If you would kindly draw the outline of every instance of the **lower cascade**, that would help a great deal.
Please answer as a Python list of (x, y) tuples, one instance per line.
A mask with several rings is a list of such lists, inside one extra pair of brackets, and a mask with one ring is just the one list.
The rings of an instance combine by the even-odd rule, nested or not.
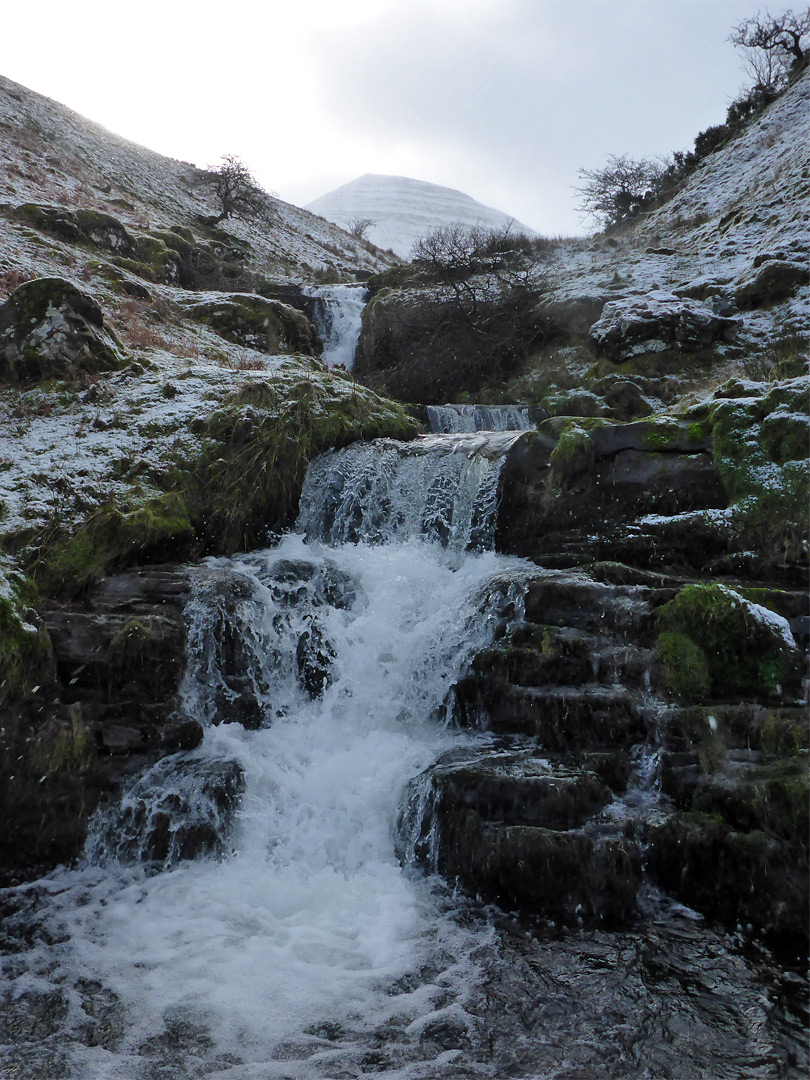
[[(752, 966), (698, 916), (643, 885), (642, 849), (632, 822), (656, 811), (654, 753), (637, 753), (619, 784), (606, 754), (585, 774), (554, 750), (552, 718), (544, 752), (518, 731), (481, 731), (469, 671), (498, 639), (519, 644), (529, 602), (549, 611), (571, 583), (565, 574), (492, 552), (501, 465), (520, 432), (429, 436), (412, 444), (382, 440), (323, 455), (310, 466), (296, 530), (271, 549), (207, 561), (191, 570), (184, 708), (207, 729), (199, 749), (166, 757), (135, 778), (93, 819), (82, 865), (54, 873), (18, 895), (16, 911), (32, 908), (25, 970), (13, 954), (5, 972), (13, 1001), (36, 1004), (46, 1038), (6, 1075), (92, 1080), (380, 1077), (433, 1080), (469, 1076), (770, 1076), (794, 1036), (779, 1030)], [(637, 600), (629, 588), (587, 633), (603, 644), (588, 667), (636, 672), (639, 703), (644, 701), (643, 655), (612, 648), (605, 626), (626, 626)], [(559, 896), (555, 919), (534, 930), (478, 902), (538, 893)], [(549, 878), (510, 870), (512, 853), (551, 867)], [(668, 1073), (673, 1038), (687, 1029), (690, 1049)], [(610, 936), (601, 926), (614, 917), (630, 921)], [(555, 874), (581, 868), (576, 889)], [(619, 715), (617, 691), (604, 706)], [(543, 806), (542, 824), (528, 811)]]

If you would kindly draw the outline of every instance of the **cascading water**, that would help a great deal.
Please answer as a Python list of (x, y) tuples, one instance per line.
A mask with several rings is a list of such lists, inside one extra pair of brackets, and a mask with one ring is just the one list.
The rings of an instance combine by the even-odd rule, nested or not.
[(305, 286), (302, 291), (315, 299), (315, 324), (324, 346), (322, 358), (328, 366), (343, 366), (348, 370), (353, 366), (357, 344), (360, 336), (362, 311), (365, 305), (368, 293), (366, 285), (361, 283), (318, 286)]
[[(774, 1076), (761, 985), (711, 931), (671, 919), (659, 904), (641, 929), (528, 938), (522, 929), (411, 870), (429, 797), (416, 785), (411, 804), (404, 796), (408, 782), (439, 759), (471, 759), (482, 745), (503, 754), (497, 739), (443, 725), (458, 676), (505, 622), (519, 619), (526, 581), (541, 570), (483, 549), (491, 543), (499, 470), (516, 433), (430, 437), (411, 445), (383, 441), (326, 455), (310, 467), (297, 529), (273, 549), (205, 563), (193, 571), (185, 699), (188, 711), (208, 726), (201, 748), (165, 759), (131, 782), (119, 802), (93, 821), (85, 865), (46, 877), (16, 899), (35, 908), (21, 945), (5, 962), (7, 1023), (0, 998), (0, 1073), (24, 1080), (269, 1080), (373, 1076), (399, 1080), (475, 1077), (666, 1076), (674, 1033), (687, 1029), (694, 1054), (680, 1056), (681, 1076)], [(399, 838), (407, 866), (398, 861), (394, 836), (398, 812), (415, 818), (413, 834)], [(646, 964), (652, 942), (656, 967)]]
[(437, 434), (482, 431), (521, 431), (533, 429), (543, 414), (542, 410), (528, 406), (504, 405), (495, 406), (466, 404), (450, 404), (442, 406), (428, 406), (428, 420), (430, 431)]

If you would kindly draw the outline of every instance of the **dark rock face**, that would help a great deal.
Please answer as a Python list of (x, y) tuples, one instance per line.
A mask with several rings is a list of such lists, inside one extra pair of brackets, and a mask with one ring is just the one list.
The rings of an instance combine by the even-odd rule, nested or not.
[(689, 526), (695, 537), (689, 545), (676, 536), (668, 544), (657, 537), (650, 541), (645, 534), (657, 523), (644, 521), (650, 514), (665, 518), (688, 512), (725, 508), (728, 500), (714, 463), (711, 438), (693, 424), (659, 417), (621, 424), (604, 419), (580, 420), (558, 416), (539, 424), (537, 434), (526, 434), (511, 450), (502, 474), (502, 498), (496, 543), (500, 550), (544, 561), (548, 557), (571, 557), (574, 561), (614, 559), (641, 565), (705, 565), (707, 551), (716, 556), (727, 551), (727, 540), (707, 527), (705, 540), (700, 543), (700, 523)]
[(760, 307), (786, 299), (793, 295), (800, 286), (810, 284), (810, 268), (804, 263), (773, 258), (762, 262), (754, 261), (754, 268), (749, 275), (739, 283), (734, 293), (737, 305), (741, 308)]
[(738, 320), (716, 312), (711, 306), (696, 300), (681, 299), (672, 294), (656, 291), (641, 297), (632, 297), (609, 302), (605, 305), (600, 319), (590, 327), (590, 337), (597, 349), (611, 360), (626, 360), (636, 356), (675, 349), (693, 351), (704, 349), (716, 342), (733, 340), (739, 327)]
[(119, 342), (105, 325), (102, 310), (93, 298), (62, 278), (38, 278), (19, 286), (6, 303), (0, 307), (0, 379), (14, 382), (30, 379), (69, 378), (81, 373), (92, 373), (122, 367), (127, 360)]
[(605, 836), (588, 824), (611, 799), (609, 788), (591, 772), (541, 759), (536, 751), (482, 755), (470, 761), (454, 761), (452, 753), (412, 782), (399, 824), (401, 856), (426, 863), (465, 886), (467, 890), (509, 908), (517, 908), (567, 923), (596, 918), (610, 921), (625, 918), (632, 908), (641, 874), (638, 845), (621, 835)]
[[(602, 563), (585, 570), (548, 571), (527, 582), (524, 619), (474, 658), (469, 672), (455, 687), (455, 718), (462, 724), (496, 733), (507, 745), (499, 755), (483, 749), (479, 758), (442, 761), (412, 784), (402, 822), (402, 853), (458, 879), (469, 890), (510, 907), (564, 921), (587, 917), (620, 920), (631, 913), (639, 880), (637, 840), (644, 833), (649, 844), (648, 874), (684, 902), (733, 927), (741, 923), (767, 935), (806, 941), (809, 897), (807, 804), (810, 791), (804, 755), (809, 741), (805, 710), (794, 706), (796, 682), (761, 685), (761, 704), (742, 704), (731, 674), (733, 655), (722, 654), (727, 676), (713, 687), (685, 679), (673, 689), (662, 644), (673, 612), (688, 606), (693, 591), (712, 587), (689, 585), (616, 563)], [(800, 632), (808, 600), (805, 593), (751, 588), (751, 597), (771, 604), (768, 626), (784, 640), (790, 626)], [(733, 654), (752, 670), (746, 695), (756, 698), (757, 665), (736, 635)], [(745, 617), (752, 647), (760, 640), (765, 615)], [(643, 806), (658, 806), (649, 821)], [(664, 798), (660, 804), (652, 783), (659, 785)]]
[(123, 775), (166, 754), (195, 747), (202, 739), (202, 727), (182, 713), (177, 693), (185, 666), (186, 640), (183, 613), (188, 587), (184, 572), (174, 567), (153, 567), (106, 578), (81, 600), (41, 612), (52, 645), (56, 675), (54, 684), (42, 687), (21, 705), (5, 707), (1, 751), (3, 776), (12, 777), (1, 794), (4, 825), (0, 839), (0, 877), (10, 879), (27, 876), (79, 855), (86, 836), (87, 819), (104, 792), (116, 786)]

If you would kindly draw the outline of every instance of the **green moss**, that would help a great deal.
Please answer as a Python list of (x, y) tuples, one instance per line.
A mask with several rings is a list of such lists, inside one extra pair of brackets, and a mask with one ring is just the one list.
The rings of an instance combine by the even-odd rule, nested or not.
[[(775, 696), (798, 680), (798, 659), (796, 649), (791, 649), (772, 624), (758, 617), (743, 597), (728, 587), (714, 584), (685, 586), (674, 599), (659, 610), (657, 620), (662, 636), (667, 633), (688, 639), (705, 657), (711, 679), (711, 689), (715, 694), (734, 693)], [(680, 642), (681, 658), (687, 655), (684, 643)]]
[(799, 390), (791, 383), (784, 387), (775, 387), (767, 396), (740, 401), (722, 401), (714, 408), (712, 416), (715, 465), (729, 501), (735, 508), (735, 522), (742, 542), (765, 556), (795, 562), (806, 558), (807, 507), (810, 502), (810, 463), (807, 459), (806, 427), (798, 417), (794, 422), (771, 411), (795, 398)]
[(190, 551), (194, 535), (184, 494), (173, 491), (162, 495), (142, 497), (140, 504), (110, 502), (84, 521), (74, 533), (66, 534), (59, 530), (43, 537), (35, 553), (32, 571), (38, 586), (43, 592), (53, 595), (76, 591), (110, 570), (165, 553), (177, 558)]
[(689, 700), (702, 700), (711, 688), (711, 678), (708, 661), (704, 652), (692, 639), (682, 633), (667, 631), (659, 636), (657, 643), (658, 658), (661, 668), (663, 685), (667, 693), (677, 698)]
[(559, 489), (567, 485), (575, 478), (591, 470), (595, 461), (595, 451), (588, 430), (576, 420), (570, 420), (565, 424), (560, 433), (558, 441), (550, 456), (552, 487)]
[[(293, 384), (281, 388), (269, 383), (252, 383), (235, 392), (229, 403), (210, 417), (203, 427), (209, 442), (196, 467), (187, 495), (197, 529), (206, 535), (206, 548), (232, 551), (265, 540), (268, 532), (288, 523), (295, 509), (309, 460), (328, 448), (342, 446), (354, 440), (382, 437), (411, 438), (417, 433), (418, 423), (401, 408), (358, 386), (352, 392), (335, 395), (331, 381), (313, 372), (313, 378), (297, 378)], [(188, 471), (181, 484), (192, 478)]]
[(652, 418), (645, 421), (645, 425), (649, 425), (645, 431), (642, 440), (643, 447), (648, 450), (655, 451), (670, 447), (681, 439), (683, 432), (678, 422), (669, 418)]
[(53, 676), (53, 657), (50, 640), (46, 630), (39, 622), (31, 609), (36, 593), (33, 583), (2, 560), (0, 564), (0, 704), (32, 693), (36, 687), (51, 683)]
[(49, 778), (59, 773), (84, 770), (93, 758), (93, 747), (90, 730), (82, 720), (80, 705), (71, 706), (70, 725), (61, 725), (57, 730), (47, 730), (40, 734), (30, 753), (30, 767), (37, 773)]

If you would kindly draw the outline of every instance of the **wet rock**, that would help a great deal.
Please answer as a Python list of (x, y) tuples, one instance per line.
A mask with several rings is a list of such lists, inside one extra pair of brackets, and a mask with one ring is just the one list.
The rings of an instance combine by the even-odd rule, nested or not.
[(186, 661), (186, 632), (182, 614), (189, 588), (182, 569), (157, 566), (105, 578), (73, 603), (43, 608), (42, 619), (52, 643), (56, 682), (5, 712), (0, 742), (0, 766), (7, 781), (0, 793), (0, 807), (5, 825), (0, 836), (0, 879), (24, 879), (78, 855), (85, 840), (88, 816), (101, 798), (137, 762), (144, 765), (169, 752), (198, 746), (203, 734), (199, 723), (182, 714), (178, 693)]
[(203, 856), (221, 857), (229, 852), (229, 839), (235, 813), (244, 789), (244, 773), (238, 762), (180, 756), (164, 758), (125, 789), (118, 805), (109, 805), (99, 812), (87, 844), (87, 857), (94, 863), (113, 859), (121, 863), (146, 862), (168, 868), (182, 861)]
[(791, 858), (790, 846), (779, 838), (761, 830), (737, 831), (715, 816), (701, 813), (673, 814), (665, 823), (648, 828), (649, 865), (656, 878), (684, 902), (733, 926), (750, 924), (759, 931), (773, 935), (807, 939), (808, 881), (806, 854), (798, 866)]
[(640, 858), (636, 844), (623, 838), (606, 836), (586, 826), (611, 799), (609, 789), (591, 773), (553, 765), (530, 752), (518, 755), (483, 755), (471, 761), (442, 760), (410, 784), (400, 823), (400, 857), (427, 863), (478, 896), (498, 902), (502, 906), (568, 922), (584, 919), (622, 920), (632, 909), (640, 878)]
[(0, 379), (14, 382), (31, 379), (71, 378), (81, 373), (93, 373), (123, 367), (127, 359), (122, 347), (104, 321), (102, 310), (94, 299), (74, 285), (60, 278), (37, 278), (19, 286), (5, 304), (0, 307)]
[(601, 318), (590, 328), (590, 337), (596, 347), (609, 359), (619, 361), (650, 353), (664, 352), (671, 349), (694, 351), (704, 349), (716, 342), (733, 340), (739, 327), (738, 320), (717, 314), (710, 306), (699, 301), (679, 298), (673, 294), (654, 290), (643, 297), (632, 297), (606, 303)]

